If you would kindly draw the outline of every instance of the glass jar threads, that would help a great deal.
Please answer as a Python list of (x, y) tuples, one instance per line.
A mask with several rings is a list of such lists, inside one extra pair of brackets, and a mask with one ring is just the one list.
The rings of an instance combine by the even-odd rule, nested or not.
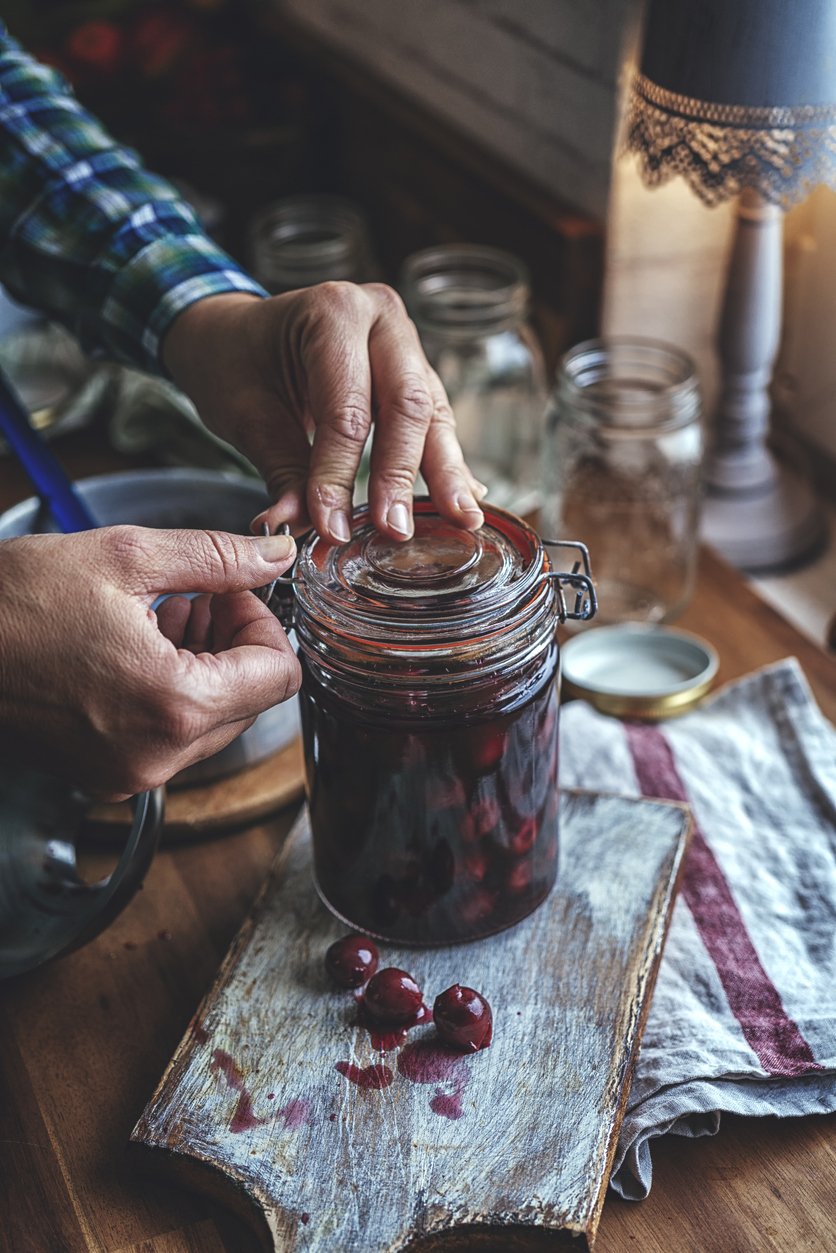
[(541, 350), (528, 320), (529, 288), (527, 269), (517, 257), (498, 249), (473, 245), (446, 245), (419, 251), (405, 260), (400, 284), (405, 303), (418, 329), (426, 355), (444, 383), (455, 415), (458, 435), (471, 470), (489, 488), (490, 502), (524, 516), (531, 514), (540, 504), (541, 481), (540, 468), (546, 395), (545, 374)]
[(377, 277), (367, 220), (361, 209), (350, 200), (333, 195), (311, 194), (287, 197), (265, 207), (252, 221), (249, 232), (252, 274), (272, 295), (328, 281), (368, 282)]
[(703, 444), (699, 387), (692, 360), (669, 344), (641, 338), (612, 338), (581, 342), (563, 357), (548, 415), (544, 467), (545, 489), (541, 522), (547, 533), (582, 532), (594, 554), (601, 621), (669, 621), (685, 607), (692, 593), (696, 566), (698, 512)]
[(553, 885), (557, 862), (557, 795), (558, 649), (555, 633), (567, 582), (579, 600), (573, 611), (588, 617), (595, 608), (589, 574), (556, 575), (538, 534), (510, 513), (487, 507), (485, 526), (475, 534), (452, 527), (425, 500), (416, 502), (414, 538), (397, 544), (373, 529), (366, 509), (356, 511), (351, 541), (333, 549), (314, 536), (302, 545), (294, 578), (294, 621), (303, 671), (302, 724), (317, 887), (327, 906), (353, 928), (395, 942), (432, 946), (474, 939), (513, 925), (537, 907)]

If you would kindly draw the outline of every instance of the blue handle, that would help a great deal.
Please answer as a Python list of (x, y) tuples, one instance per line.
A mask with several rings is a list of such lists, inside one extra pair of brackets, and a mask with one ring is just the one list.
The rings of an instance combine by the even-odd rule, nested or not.
[(42, 502), (48, 507), (59, 528), (64, 532), (73, 532), (96, 528), (98, 524), (77, 492), (61, 466), (39, 434), (31, 425), (27, 412), (6, 378), (0, 370), (0, 430), (25, 470)]

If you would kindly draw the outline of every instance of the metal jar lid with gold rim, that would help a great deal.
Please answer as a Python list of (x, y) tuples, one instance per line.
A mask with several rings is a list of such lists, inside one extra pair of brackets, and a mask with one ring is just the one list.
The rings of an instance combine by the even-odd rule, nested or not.
[(668, 627), (637, 624), (621, 624), (592, 629), (569, 640), (563, 647), (563, 673), (564, 695), (584, 698), (602, 712), (619, 717), (659, 720), (680, 715), (697, 705), (709, 691), (718, 667), (718, 657), (713, 647), (698, 636)]

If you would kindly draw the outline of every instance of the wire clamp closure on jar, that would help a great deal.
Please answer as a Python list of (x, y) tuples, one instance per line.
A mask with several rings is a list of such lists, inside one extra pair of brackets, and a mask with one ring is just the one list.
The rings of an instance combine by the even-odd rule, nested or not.
[[(564, 622), (568, 619), (586, 621), (594, 617), (597, 611), (597, 596), (591, 575), (591, 567), (587, 546), (580, 542), (552, 540), (541, 538), (544, 547), (573, 549), (580, 553), (580, 560), (575, 561), (570, 571), (552, 571), (546, 574), (545, 579), (554, 580), (560, 621)], [(575, 593), (574, 607), (570, 610), (567, 606), (563, 588), (573, 589)]]
[[(554, 582), (558, 609), (558, 616), (561, 623), (567, 620), (588, 621), (596, 615), (598, 606), (596, 592), (591, 574), (591, 565), (587, 546), (579, 541), (567, 541), (540, 539), (545, 548), (561, 548), (574, 550), (580, 554), (580, 559), (575, 561), (570, 571), (549, 571), (543, 577)], [(275, 587), (293, 588), (299, 584), (298, 576), (293, 574), (278, 577), (271, 583), (255, 591), (265, 604), (271, 604)], [(277, 615), (287, 630), (292, 628), (292, 609), (288, 606), (283, 614), (277, 607)], [(575, 592), (574, 606), (569, 610), (564, 589), (570, 589)], [(279, 534), (290, 534), (289, 526), (285, 523), (277, 529)], [(262, 530), (265, 535), (271, 533), (265, 523)]]

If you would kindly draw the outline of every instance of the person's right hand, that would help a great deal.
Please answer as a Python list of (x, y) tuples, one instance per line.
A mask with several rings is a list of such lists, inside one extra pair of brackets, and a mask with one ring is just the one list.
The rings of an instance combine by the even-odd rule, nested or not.
[(172, 323), (164, 342), (165, 364), (175, 382), (192, 398), (205, 425), (243, 452), (262, 474), (274, 504), (254, 521), (253, 530), (266, 522), (272, 532), (286, 521), (296, 535), (313, 526), (326, 543), (339, 544), (349, 540), (355, 479), (368, 436), (372, 436), (368, 495), (371, 521), (379, 530), (402, 542), (414, 533), (413, 490), (419, 468), (438, 511), (456, 526), (476, 530), (485, 520), (478, 502), (488, 491), (469, 472), (456, 436), (453, 412), (441, 382), (424, 355), (418, 333), (396, 291), (384, 285), (330, 282), (264, 299), (236, 292), (202, 298), (183, 310)]
[[(291, 565), (296, 547), (288, 537), (254, 538), (209, 531), (163, 531), (121, 525), (69, 535), (34, 535), (0, 542), (0, 749), (9, 756), (59, 772), (93, 795), (123, 798), (157, 786), (188, 765), (221, 749), (266, 709), (297, 692), (301, 677), (298, 662), (276, 617), (249, 590), (270, 582)], [(158, 615), (150, 607), (161, 593), (215, 593), (190, 601), (179, 595), (161, 603)]]

